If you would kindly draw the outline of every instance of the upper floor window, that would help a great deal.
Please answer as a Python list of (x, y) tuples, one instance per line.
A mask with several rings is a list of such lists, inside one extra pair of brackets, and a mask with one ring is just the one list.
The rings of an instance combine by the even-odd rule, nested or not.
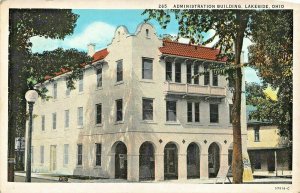
[(213, 72), (213, 86), (218, 86), (218, 74), (215, 72)]
[(52, 129), (56, 129), (56, 123), (57, 125), (56, 121), (57, 123), (56, 117), (56, 113), (52, 113)]
[(192, 114), (193, 114), (192, 108), (192, 104), (193, 103), (189, 102), (187, 104), (187, 122), (192, 122), (193, 120)]
[(191, 64), (187, 64), (186, 67), (186, 75), (187, 83), (191, 84), (192, 83), (191, 79), (192, 81), (192, 74), (191, 69), (192, 71)]
[(153, 120), (153, 99), (143, 99), (143, 120)]
[(64, 127), (67, 128), (69, 127), (69, 110), (65, 110), (65, 122)]
[(235, 81), (233, 77), (228, 77), (228, 87), (234, 87), (234, 81)]
[(83, 151), (83, 145), (81, 144), (77, 144), (77, 165), (82, 165)]
[(96, 153), (95, 151), (96, 155), (96, 166), (101, 166), (101, 150), (102, 148), (100, 143), (97, 143), (95, 144), (96, 148)]
[(102, 67), (100, 68), (98, 68), (96, 72), (97, 76), (97, 88), (103, 87), (102, 86)]
[(102, 104), (100, 103), (98, 104), (96, 104), (96, 124), (101, 124), (102, 122)]
[(77, 112), (77, 125), (80, 127), (84, 126), (83, 125), (83, 107), (78, 107)]
[(260, 128), (259, 127), (255, 127), (254, 130), (254, 140), (255, 142), (259, 142), (260, 140)]
[(123, 62), (124, 61), (120, 60), (118, 61), (117, 62), (117, 82), (122, 81), (123, 81)]
[(45, 115), (42, 115), (41, 120), (42, 125), (41, 123), (42, 126), (42, 131), (45, 131)]
[(195, 110), (194, 114), (195, 118), (195, 122), (200, 122), (200, 103), (199, 102), (195, 102), (194, 104), (195, 106)]
[(145, 30), (146, 34), (146, 37), (149, 37), (149, 29), (147, 29)]
[(172, 63), (170, 62), (166, 62), (166, 81), (172, 81)]
[(68, 87), (68, 81), (66, 79), (66, 93), (65, 91), (66, 96), (69, 96), (70, 94), (71, 89)]
[(83, 92), (83, 80), (84, 76), (82, 72), (79, 77), (79, 92)]
[(213, 123), (218, 123), (219, 119), (219, 113), (218, 104), (210, 104), (210, 122)]
[(166, 117), (167, 121), (176, 121), (176, 101), (166, 101)]
[(175, 63), (175, 82), (176, 82), (180, 83), (181, 81), (181, 63)]
[(194, 64), (194, 84), (199, 84), (199, 65)]
[(209, 85), (210, 83), (210, 73), (208, 67), (204, 67), (204, 85)]
[(123, 119), (123, 111), (122, 113), (123, 109), (122, 111), (123, 105), (122, 99), (118, 99), (120, 100), (116, 100), (116, 121), (122, 121)]
[(153, 77), (153, 59), (143, 58), (142, 61), (142, 78), (145, 79), (152, 79)]
[(56, 81), (53, 85), (53, 99), (57, 99), (57, 84)]
[(232, 122), (232, 114), (233, 104), (229, 104), (229, 118), (231, 124)]

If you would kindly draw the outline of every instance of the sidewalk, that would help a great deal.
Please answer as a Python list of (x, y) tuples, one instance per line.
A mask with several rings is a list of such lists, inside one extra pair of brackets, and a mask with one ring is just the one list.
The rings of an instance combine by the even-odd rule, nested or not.
[[(169, 180), (157, 182), (155, 181), (151, 181), (131, 182), (126, 181), (128, 180), (120, 179), (76, 179), (68, 178), (68, 183), (178, 183), (199, 184), (215, 184), (216, 180), (215, 178), (205, 179), (198, 179), (178, 180)], [(247, 182), (243, 184), (289, 184), (293, 183), (291, 178), (277, 177), (269, 177), (267, 178), (256, 178), (251, 182)], [(55, 181), (59, 181), (59, 177), (57, 175), (59, 174), (39, 173), (32, 173), (32, 178), (46, 179), (49, 180)], [(20, 172), (16, 172), (15, 175), (18, 176), (24, 176), (27, 174)], [(222, 179), (217, 179), (218, 184), (222, 183)], [(229, 184), (228, 178), (227, 180), (226, 178), (225, 184)], [(229, 179), (232, 181), (232, 178)]]

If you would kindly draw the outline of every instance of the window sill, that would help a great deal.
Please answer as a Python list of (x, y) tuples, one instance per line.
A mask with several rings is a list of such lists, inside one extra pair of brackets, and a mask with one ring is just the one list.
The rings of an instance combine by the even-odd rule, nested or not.
[(63, 98), (67, 99), (70, 98), (70, 95), (66, 96)]
[(98, 87), (94, 90), (98, 91), (99, 90), (103, 90), (103, 87), (101, 86), (102, 87)]
[(152, 120), (143, 120), (139, 123), (146, 124), (156, 124), (158, 123)]
[(65, 127), (64, 130), (70, 130), (70, 128), (69, 127)]
[(76, 165), (76, 168), (83, 168), (83, 166), (81, 165)]
[(94, 169), (101, 169), (103, 167), (99, 165), (96, 166), (94, 166)]
[(81, 126), (77, 126), (77, 129), (83, 129), (85, 127)]
[(196, 122), (187, 122), (186, 125), (199, 126), (205, 126), (199, 122), (200, 123)]
[(94, 125), (97, 127), (102, 127), (104, 125), (101, 123), (97, 124)]
[(116, 86), (124, 84), (124, 81), (120, 81), (118, 82), (117, 82), (113, 85)]
[(113, 124), (115, 125), (124, 124), (124, 121), (117, 121)]
[(156, 82), (152, 80), (154, 79), (141, 79), (140, 82), (146, 83), (150, 83), (154, 84)]
[(218, 126), (220, 124), (218, 123), (209, 123), (208, 126)]
[(84, 91), (82, 91), (77, 94), (79, 95), (83, 95), (84, 93)]
[(176, 121), (171, 122), (173, 121), (168, 121), (164, 123), (166, 124), (164, 125), (180, 125), (180, 123)]

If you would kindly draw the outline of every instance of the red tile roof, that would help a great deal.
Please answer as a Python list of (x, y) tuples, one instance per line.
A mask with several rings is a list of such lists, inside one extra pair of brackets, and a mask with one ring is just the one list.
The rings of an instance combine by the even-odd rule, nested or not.
[(192, 45), (175, 42), (167, 40), (164, 40), (163, 42), (163, 46), (159, 48), (160, 52), (164, 54), (174, 55), (179, 56), (195, 58), (211, 60), (226, 61), (226, 59), (217, 59), (217, 55), (219, 54), (219, 50), (205, 47), (197, 45)]
[[(93, 56), (93, 61), (91, 62), (94, 62), (104, 59), (109, 53), (106, 47), (105, 49), (103, 49), (99, 51), (95, 52), (95, 54)], [(58, 76), (65, 73), (69, 72), (71, 70), (65, 69), (61, 69), (61, 71), (56, 73), (55, 72), (55, 76)], [(46, 77), (45, 75), (45, 80), (48, 80), (53, 77), (48, 75)], [(81, 66), (83, 67), (87, 65), (88, 64), (82, 64)]]
[(103, 49), (99, 51), (97, 51), (93, 56), (93, 60), (94, 58), (93, 62), (101, 60), (105, 58), (109, 53), (106, 47), (105, 49)]

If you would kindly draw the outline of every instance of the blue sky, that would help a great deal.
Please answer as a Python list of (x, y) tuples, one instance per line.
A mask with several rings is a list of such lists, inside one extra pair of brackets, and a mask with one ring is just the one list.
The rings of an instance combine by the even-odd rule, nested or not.
[[(86, 9), (79, 10), (74, 10), (72, 11), (80, 16), (73, 34), (67, 37), (63, 40), (58, 40), (46, 39), (42, 37), (34, 37), (30, 39), (33, 44), (32, 51), (35, 52), (41, 52), (45, 50), (53, 50), (59, 47), (65, 48), (66, 49), (71, 48), (75, 48), (82, 51), (86, 51), (88, 43), (96, 43), (96, 50), (106, 47), (108, 43), (110, 43), (113, 36), (115, 30), (117, 26), (121, 25), (125, 25), (128, 29), (130, 33), (134, 33), (139, 23), (143, 22), (146, 16), (141, 14), (144, 10), (108, 10), (100, 9), (96, 10)], [(174, 18), (171, 18), (171, 22), (166, 29), (162, 29), (156, 21), (152, 20), (150, 21), (156, 29), (157, 35), (161, 35), (166, 34), (176, 35), (177, 33), (178, 26)], [(254, 70), (246, 67), (246, 82), (260, 82)], [(245, 56), (248, 54), (247, 47), (252, 43), (246, 38), (243, 49), (245, 53)], [(180, 39), (181, 42), (185, 43), (188, 41), (185, 39)], [(211, 35), (208, 32), (207, 36)], [(247, 62), (247, 57), (244, 58)]]

